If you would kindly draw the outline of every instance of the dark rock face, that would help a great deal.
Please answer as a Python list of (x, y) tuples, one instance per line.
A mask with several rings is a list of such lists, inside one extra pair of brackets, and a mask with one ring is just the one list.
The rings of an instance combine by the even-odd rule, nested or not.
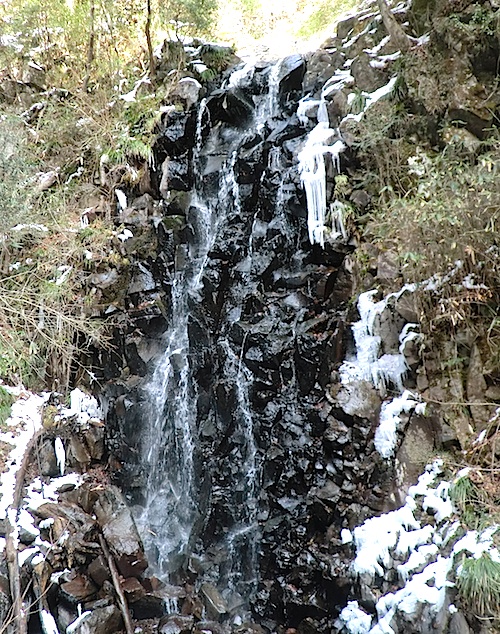
[[(353, 281), (342, 261), (352, 248), (343, 242), (311, 247), (307, 235), (305, 198), (297, 174), (297, 155), (310, 128), (301, 123), (295, 113), (306, 66), (301, 56), (283, 59), (278, 69), (265, 65), (257, 66), (237, 84), (224, 87), (208, 96), (198, 115), (174, 113), (166, 117), (156, 146), (158, 197), (171, 201), (189, 187), (212, 197), (225, 186), (228, 199), (217, 212), (224, 215), (201, 272), (198, 294), (188, 297), (189, 368), (196, 394), (196, 447), (194, 459), (199, 516), (192, 526), (188, 555), (177, 564), (176, 578), (181, 582), (195, 578), (204, 579), (200, 596), (183, 598), (184, 613), (197, 615), (196, 606), (200, 600), (212, 618), (225, 621), (247, 604), (266, 631), (276, 631), (280, 624), (313, 632), (328, 632), (349, 591), (348, 552), (338, 538), (341, 526), (353, 526), (384, 503), (384, 490), (368, 492), (381, 467), (371, 458), (371, 423), (324, 398), (334, 378), (331, 373), (343, 358), (345, 322)], [(131, 376), (109, 382), (105, 392), (109, 429), (108, 447), (122, 466), (115, 476), (133, 502), (144, 502), (147, 477), (139, 456), (146, 432), (147, 385), (162, 345), (158, 338), (172, 319), (168, 301), (162, 308), (162, 324), (155, 332), (152, 319), (135, 318), (136, 330), (123, 346)], [(182, 218), (177, 229), (166, 229), (165, 220), (157, 222), (158, 248), (142, 266), (138, 291), (142, 298), (170, 285), (177, 271), (185, 271), (200, 239), (196, 205), (169, 203)], [(187, 176), (182, 182), (172, 178), (168, 165), (183, 162)], [(172, 355), (172, 370), (182, 373), (183, 355)], [(274, 107), (268, 99), (269, 81), (276, 87)], [(235, 553), (228, 545), (227, 533), (234, 534)], [(237, 526), (245, 528), (247, 537), (237, 537)], [(144, 597), (137, 600), (137, 614), (141, 613)]]

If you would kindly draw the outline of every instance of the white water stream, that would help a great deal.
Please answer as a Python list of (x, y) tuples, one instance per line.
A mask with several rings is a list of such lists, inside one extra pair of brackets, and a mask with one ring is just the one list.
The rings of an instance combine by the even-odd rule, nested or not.
[[(197, 522), (205, 500), (200, 499), (200, 474), (203, 470), (198, 453), (197, 410), (197, 386), (192, 374), (189, 331), (190, 305), (201, 300), (202, 282), (211, 251), (229, 216), (241, 214), (239, 186), (235, 174), (238, 146), (249, 136), (260, 130), (277, 109), (279, 68), (279, 63), (270, 70), (268, 94), (257, 105), (252, 128), (240, 135), (229, 149), (218, 179), (218, 185), (207, 192), (203, 175), (204, 153), (217, 151), (217, 129), (204, 139), (203, 127), (209, 115), (205, 100), (200, 104), (197, 120), (196, 145), (192, 161), (194, 172), (195, 188), (191, 200), (189, 220), (194, 237), (187, 253), (181, 253), (173, 282), (169, 326), (164, 336), (164, 353), (154, 372), (147, 393), (148, 411), (144, 414), (145, 428), (141, 459), (142, 470), (147, 476), (144, 506), (138, 511), (136, 520), (144, 541), (149, 563), (161, 577), (174, 580), (172, 574), (184, 565), (195, 547)], [(256, 587), (257, 575), (257, 507), (259, 472), (258, 453), (254, 435), (254, 426), (248, 392), (251, 382), (251, 372), (241, 363), (240, 350), (233, 350), (228, 339), (223, 334), (216, 346), (225, 363), (224, 378), (235, 394), (234, 427), (235, 448), (230, 456), (232, 477), (229, 505), (232, 510), (231, 524), (223, 536), (213, 536), (224, 555), (224, 563), (220, 568), (220, 579), (214, 580), (221, 589), (239, 593), (245, 601)], [(253, 71), (247, 67), (235, 73), (229, 83), (235, 87)], [(250, 235), (249, 256), (251, 260), (252, 239)], [(232, 315), (242, 312), (237, 306)]]

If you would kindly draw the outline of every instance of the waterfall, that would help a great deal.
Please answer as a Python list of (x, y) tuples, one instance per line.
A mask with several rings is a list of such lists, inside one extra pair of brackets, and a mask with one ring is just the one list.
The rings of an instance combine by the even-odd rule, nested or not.
[[(241, 361), (242, 350), (234, 347), (226, 333), (241, 314), (241, 304), (252, 283), (249, 276), (252, 263), (253, 230), (248, 241), (248, 270), (240, 264), (242, 296), (233, 291), (230, 314), (225, 316), (218, 339), (214, 340), (214, 349), (223, 362), (222, 376), (232, 390), (234, 405), (228, 468), (232, 479), (218, 486), (213, 484), (209, 502), (205, 498), (201, 483), (207, 468), (200, 455), (200, 442), (197, 418), (198, 387), (193, 372), (193, 344), (189, 330), (193, 310), (202, 301), (204, 281), (210, 254), (218, 238), (227, 228), (228, 219), (241, 214), (240, 192), (236, 172), (239, 146), (263, 129), (266, 120), (277, 111), (280, 63), (270, 70), (267, 94), (256, 104), (252, 127), (236, 135), (221, 149), (217, 126), (206, 134), (210, 114), (206, 99), (198, 107), (192, 159), (194, 188), (191, 192), (188, 219), (192, 235), (187, 252), (183, 246), (177, 246), (176, 269), (173, 279), (168, 329), (163, 337), (164, 352), (155, 369), (146, 391), (147, 410), (144, 414), (144, 431), (141, 450), (141, 468), (146, 477), (145, 502), (135, 515), (144, 541), (149, 561), (156, 573), (168, 580), (176, 580), (174, 573), (184, 566), (189, 556), (196, 552), (203, 562), (202, 547), (196, 545), (207, 504), (216, 507), (219, 489), (232, 509), (224, 534), (210, 536), (223, 555), (216, 577), (207, 572), (204, 578), (219, 588), (234, 604), (238, 595), (243, 604), (256, 589), (258, 529), (257, 520), (260, 468), (249, 394), (253, 375)], [(204, 178), (210, 158), (225, 155), (215, 186), (212, 177)], [(236, 87), (254, 73), (252, 67), (247, 66), (233, 74), (228, 85)]]

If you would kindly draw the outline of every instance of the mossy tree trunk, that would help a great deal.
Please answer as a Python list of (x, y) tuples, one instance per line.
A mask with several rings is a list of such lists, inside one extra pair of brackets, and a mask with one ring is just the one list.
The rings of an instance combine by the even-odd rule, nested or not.
[(411, 43), (409, 38), (395, 18), (390, 9), (386, 1), (387, 0), (377, 0), (377, 4), (382, 17), (384, 26), (394, 44), (402, 51), (408, 50)]

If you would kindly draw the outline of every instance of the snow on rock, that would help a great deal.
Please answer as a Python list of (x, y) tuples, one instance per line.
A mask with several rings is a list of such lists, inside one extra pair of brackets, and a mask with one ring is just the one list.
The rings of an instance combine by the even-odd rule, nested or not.
[(61, 410), (60, 415), (64, 418), (70, 418), (76, 416), (80, 425), (86, 426), (90, 420), (97, 421), (102, 420), (103, 414), (101, 409), (96, 399), (92, 396), (87, 394), (78, 388), (75, 388), (70, 394), (70, 408)]
[(58, 496), (58, 491), (64, 486), (69, 485), (80, 486), (83, 482), (83, 476), (75, 473), (71, 473), (57, 478), (53, 478), (48, 484), (43, 482), (39, 477), (35, 478), (28, 488), (27, 494), (25, 499), (27, 508), (35, 511), (38, 507), (47, 502), (57, 502)]
[[(494, 543), (494, 536), (500, 528), (497, 524), (483, 531), (468, 531), (460, 537), (460, 523), (450, 521), (454, 511), (449, 493), (451, 482), (438, 479), (442, 472), (442, 461), (437, 461), (427, 467), (415, 486), (410, 487), (405, 505), (394, 511), (367, 520), (353, 530), (356, 554), (352, 567), (355, 574), (365, 576), (365, 580), (373, 587), (381, 587), (375, 578), (391, 578), (392, 569), (396, 567), (400, 588), (380, 596), (376, 604), (376, 619), (372, 627), (372, 616), (360, 609), (356, 601), (350, 601), (342, 611), (336, 624), (340, 631), (350, 634), (390, 634), (395, 632), (390, 622), (400, 613), (410, 616), (418, 614), (421, 606), (426, 605), (432, 614), (436, 615), (445, 608), (452, 612), (453, 606), (446, 606), (446, 589), (454, 586), (456, 578), (461, 574), (463, 556), (478, 558), (486, 553), (495, 561), (500, 562), (500, 553)], [(451, 542), (452, 546), (447, 548), (445, 557), (441, 549)], [(432, 519), (425, 513), (430, 511), (434, 514)], [(395, 567), (395, 560), (401, 562)]]
[(360, 608), (357, 601), (350, 601), (342, 611), (339, 616), (339, 622), (345, 626), (349, 634), (368, 634), (371, 627), (372, 617)]
[(59, 634), (59, 629), (58, 631), (57, 625), (54, 618), (51, 613), (44, 609), (40, 610), (40, 617), (42, 628), (44, 634)]
[(0, 518), (6, 518), (8, 508), (12, 505), (14, 498), (14, 491), (17, 472), (21, 465), (26, 448), (31, 439), (41, 427), (41, 409), (49, 394), (38, 395), (9, 388), (10, 392), (19, 397), (13, 404), (10, 415), (5, 424), (13, 431), (1, 435), (0, 439), (13, 445), (6, 462), (7, 470), (0, 475)]
[(374, 442), (375, 447), (382, 457), (386, 458), (390, 458), (394, 453), (397, 441), (397, 429), (402, 421), (400, 415), (404, 412), (409, 412), (415, 409), (418, 404), (415, 396), (409, 391), (405, 390), (402, 395), (382, 404), (379, 420), (379, 425), (376, 430)]

